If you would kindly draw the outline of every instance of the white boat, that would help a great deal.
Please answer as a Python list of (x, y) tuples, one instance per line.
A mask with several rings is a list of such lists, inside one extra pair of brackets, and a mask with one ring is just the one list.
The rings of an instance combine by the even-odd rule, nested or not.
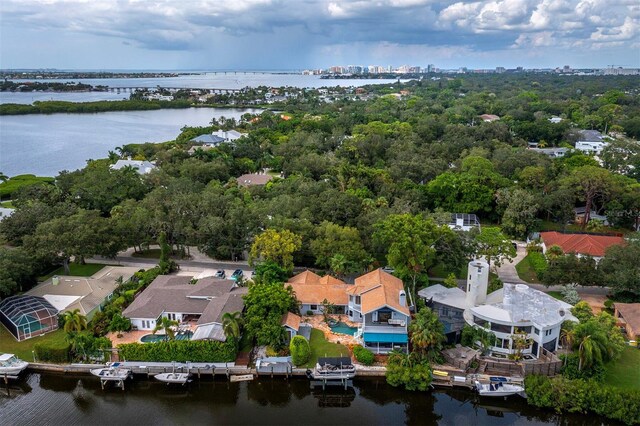
[(481, 396), (508, 396), (518, 394), (524, 391), (524, 387), (517, 385), (508, 383), (500, 382), (495, 382), (483, 384), (478, 381), (475, 382), (476, 389)]
[(127, 379), (132, 376), (132, 372), (130, 369), (119, 367), (119, 363), (113, 363), (103, 368), (91, 369), (90, 372), (101, 379), (101, 381), (123, 381)]
[(155, 374), (154, 378), (165, 383), (172, 384), (181, 384), (183, 385), (191, 381), (189, 377), (190, 377), (190, 373), (178, 373), (172, 372), (170, 373), (165, 373)]
[(314, 370), (307, 370), (306, 375), (311, 379), (327, 381), (325, 380), (339, 380), (352, 379), (356, 374), (355, 366), (352, 363), (350, 357), (339, 357), (335, 358), (319, 358)]
[(18, 376), (20, 372), (27, 368), (29, 362), (23, 361), (18, 358), (13, 354), (3, 353), (0, 357), (0, 376)]

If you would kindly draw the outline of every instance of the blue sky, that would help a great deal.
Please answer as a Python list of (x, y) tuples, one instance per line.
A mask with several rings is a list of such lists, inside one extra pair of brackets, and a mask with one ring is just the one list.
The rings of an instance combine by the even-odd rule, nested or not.
[(0, 5), (0, 68), (161, 69), (290, 69), (323, 68), (333, 65), (435, 65), (444, 69), (466, 66), (473, 68), (523, 67), (605, 67), (609, 65), (640, 67), (640, 0), (490, 0), (470, 1), (404, 0), (181, 0), (1, 0)]

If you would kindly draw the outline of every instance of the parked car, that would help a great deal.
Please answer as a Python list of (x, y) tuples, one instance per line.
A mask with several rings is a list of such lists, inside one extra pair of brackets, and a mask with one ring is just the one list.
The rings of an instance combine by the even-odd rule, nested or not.
[(243, 270), (239, 269), (236, 269), (231, 276), (231, 280), (232, 278), (235, 282), (236, 281), (241, 277), (243, 277)]
[(395, 271), (395, 269), (389, 266), (386, 266), (382, 268), (383, 271), (389, 273), (389, 274), (393, 274)]
[(222, 279), (226, 278), (226, 274), (224, 270), (219, 270), (215, 273), (214, 277), (216, 278), (220, 278)]

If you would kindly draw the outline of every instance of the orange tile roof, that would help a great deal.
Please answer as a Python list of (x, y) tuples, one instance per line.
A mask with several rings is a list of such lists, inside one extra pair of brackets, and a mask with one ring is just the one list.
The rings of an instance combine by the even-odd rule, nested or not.
[(329, 302), (336, 305), (347, 305), (348, 301), (347, 288), (351, 286), (338, 279), (328, 275), (321, 277), (311, 271), (307, 270), (289, 279), (288, 283), (293, 289), (299, 302), (306, 304), (322, 304), (325, 299)]
[(622, 237), (612, 236), (606, 236), (583, 234), (565, 234), (554, 231), (548, 232), (541, 232), (540, 235), (547, 248), (553, 245), (558, 245), (566, 253), (574, 253), (599, 257), (604, 256), (606, 249), (614, 245), (624, 244), (624, 240)]
[(301, 321), (301, 317), (298, 315), (294, 314), (290, 312), (287, 312), (282, 318), (281, 324), (282, 326), (286, 326), (294, 330), (298, 331)]
[(410, 315), (409, 308), (400, 304), (399, 292), (404, 291), (403, 281), (390, 274), (385, 272), (380, 268), (355, 279), (355, 285), (348, 290), (349, 294), (357, 295), (361, 296), (361, 305), (363, 314), (371, 312), (384, 306), (388, 306), (406, 315)]
[(294, 276), (289, 279), (287, 283), (294, 283), (315, 284), (319, 284), (321, 277), (313, 272), (305, 269), (305, 271)]

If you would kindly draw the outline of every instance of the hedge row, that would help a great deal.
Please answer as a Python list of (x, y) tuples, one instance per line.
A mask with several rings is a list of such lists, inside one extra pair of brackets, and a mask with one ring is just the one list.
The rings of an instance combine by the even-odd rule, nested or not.
[(46, 361), (56, 363), (64, 363), (69, 362), (70, 348), (70, 344), (66, 343), (53, 344), (51, 343), (35, 343), (34, 348), (35, 354), (38, 361)]
[(540, 252), (529, 252), (528, 256), (530, 265), (535, 272), (539, 280), (542, 276), (542, 275), (546, 270), (548, 266), (545, 256)]
[(594, 381), (576, 380), (571, 380), (561, 377), (549, 378), (545, 376), (538, 376), (532, 375), (525, 378), (525, 386), (528, 404), (538, 407), (552, 408), (559, 412), (576, 412), (583, 413), (592, 412), (610, 419), (618, 420), (627, 424), (640, 424), (640, 391), (618, 388), (601, 384)]
[(227, 342), (209, 341), (174, 341), (150, 343), (143, 344), (139, 343), (122, 344), (118, 346), (120, 359), (131, 361), (164, 362), (169, 362), (173, 361), (180, 362), (231, 362), (235, 360), (237, 352), (237, 343), (230, 338)]

